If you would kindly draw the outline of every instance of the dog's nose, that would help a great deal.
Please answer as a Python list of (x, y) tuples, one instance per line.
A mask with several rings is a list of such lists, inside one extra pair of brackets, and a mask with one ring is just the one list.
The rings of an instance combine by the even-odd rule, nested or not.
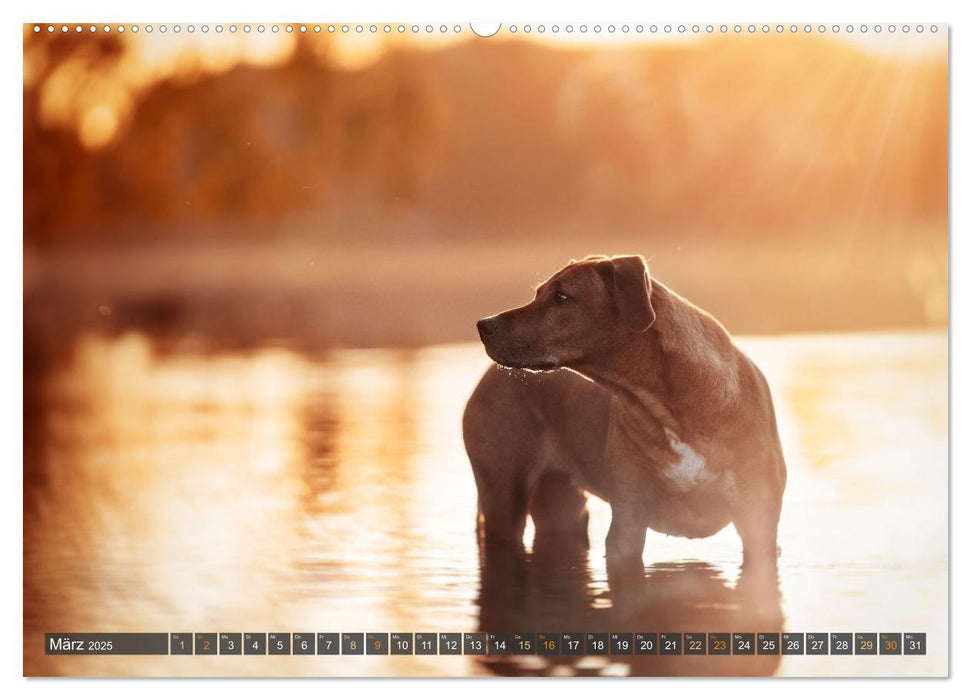
[(477, 323), (477, 328), (481, 337), (484, 338), (492, 335), (496, 330), (498, 323), (498, 319), (495, 317), (488, 317), (480, 319)]

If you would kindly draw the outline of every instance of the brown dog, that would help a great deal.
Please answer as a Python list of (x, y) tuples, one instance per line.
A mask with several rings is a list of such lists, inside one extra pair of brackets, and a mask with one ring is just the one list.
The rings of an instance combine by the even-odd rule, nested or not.
[(478, 321), (478, 331), (489, 357), (498, 363), (486, 372), (467, 404), (463, 424), (464, 439), (479, 491), (479, 536), (487, 543), (510, 543), (521, 548), (527, 511), (532, 515), (538, 538), (572, 533), (586, 541), (586, 491), (610, 503), (613, 516), (606, 541), (608, 562), (640, 562), (647, 528), (674, 536), (708, 537), (733, 522), (742, 540), (744, 561), (776, 561), (777, 527), (787, 475), (768, 384), (755, 364), (734, 345), (728, 333), (714, 318), (650, 277), (642, 256), (592, 257), (572, 262), (540, 285), (532, 303)]

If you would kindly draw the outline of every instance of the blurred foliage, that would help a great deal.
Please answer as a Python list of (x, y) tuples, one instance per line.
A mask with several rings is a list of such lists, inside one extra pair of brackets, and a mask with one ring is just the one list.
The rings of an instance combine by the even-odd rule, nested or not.
[[(883, 222), (939, 222), (947, 219), (947, 65), (944, 53), (916, 60), (866, 52), (853, 45), (814, 37), (720, 38), (673, 44), (563, 50), (532, 42), (465, 41), (434, 49), (392, 44), (372, 63), (352, 71), (327, 60), (326, 36), (300, 36), (289, 59), (275, 66), (236, 64), (223, 71), (190, 71), (138, 81), (125, 72), (133, 37), (99, 34), (25, 35), (24, 128), (25, 240), (39, 243), (110, 236), (244, 233), (270, 235), (294, 228), (321, 236), (380, 235), (406, 221), (425, 235), (453, 239), (521, 234), (524, 229), (551, 236), (562, 226), (613, 226), (656, 230), (781, 231), (796, 237), (849, 228), (878, 232)], [(85, 146), (84, 134), (110, 135), (103, 144)], [(99, 99), (115, 105), (112, 111), (99, 110)]]

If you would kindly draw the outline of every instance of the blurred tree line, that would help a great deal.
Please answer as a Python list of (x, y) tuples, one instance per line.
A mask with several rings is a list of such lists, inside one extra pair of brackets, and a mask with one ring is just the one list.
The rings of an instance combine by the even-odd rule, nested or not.
[(416, 233), (448, 240), (555, 233), (561, 227), (605, 226), (677, 231), (706, 230), (744, 236), (771, 230), (802, 237), (850, 227), (877, 233), (885, 223), (947, 221), (947, 55), (916, 58), (866, 52), (855, 46), (816, 37), (719, 38), (673, 44), (565, 50), (525, 41), (471, 40), (431, 49), (391, 43), (374, 63), (351, 71), (328, 60), (323, 36), (299, 37), (290, 58), (274, 67), (238, 64), (223, 71), (169, 76), (134, 91), (124, 112), (102, 116), (113, 129), (107, 142), (93, 147), (82, 140), (81, 115), (63, 107), (60, 120), (45, 117), (45, 100), (70, 102), (87, 90), (112, 90), (110, 76), (124, 71), (131, 40), (101, 34), (25, 35), (24, 128), (24, 240), (40, 244), (113, 236), (232, 234), (269, 235), (292, 229), (341, 240), (349, 233), (378, 238), (406, 221)]

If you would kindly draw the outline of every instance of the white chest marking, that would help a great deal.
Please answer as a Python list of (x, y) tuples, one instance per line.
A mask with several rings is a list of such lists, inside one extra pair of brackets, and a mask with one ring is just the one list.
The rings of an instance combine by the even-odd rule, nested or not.
[(666, 428), (665, 433), (671, 448), (677, 455), (678, 461), (665, 467), (662, 472), (673, 488), (678, 491), (685, 492), (713, 479), (715, 475), (707, 471), (704, 458), (687, 444), (681, 441), (679, 437), (672, 431)]

